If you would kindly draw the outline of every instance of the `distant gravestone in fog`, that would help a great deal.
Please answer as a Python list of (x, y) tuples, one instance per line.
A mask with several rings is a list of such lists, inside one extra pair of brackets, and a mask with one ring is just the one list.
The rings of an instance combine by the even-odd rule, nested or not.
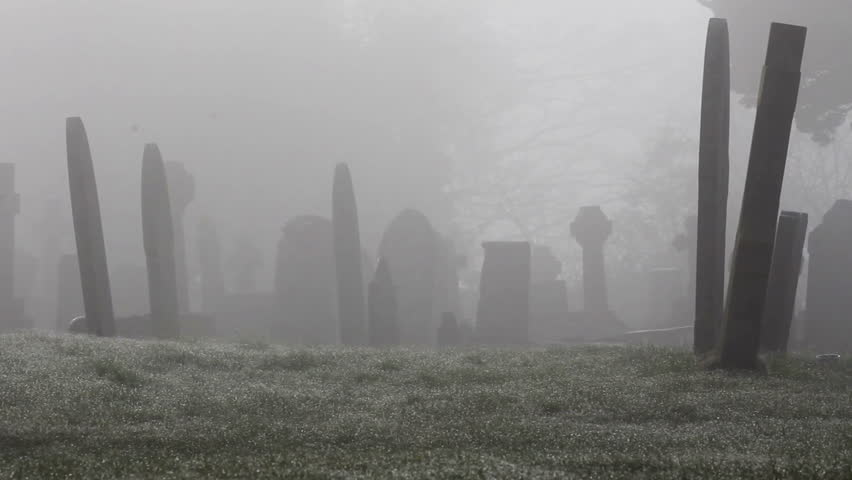
[(525, 344), (529, 342), (530, 291), (531, 271), (531, 248), (529, 242), (484, 242), (483, 246), (485, 253), (480, 284), (480, 297), (477, 310), (476, 335), (478, 341), (489, 344)]
[(282, 323), (274, 332), (277, 337), (288, 342), (306, 344), (335, 344), (339, 342), (339, 329), (337, 308), (336, 280), (333, 247), (333, 232), (330, 220), (317, 216), (299, 216), (287, 222), (282, 231), (282, 237), (279, 243), (275, 281), (281, 307)]
[(761, 332), (761, 351), (783, 353), (787, 351), (795, 309), (799, 277), (801, 272), (803, 249), (807, 232), (808, 214), (799, 212), (783, 211), (779, 218), (766, 297), (766, 305)]
[(170, 161), (165, 164), (166, 168), (174, 236), (174, 252), (176, 271), (179, 311), (183, 313), (189, 312), (189, 279), (187, 271), (186, 246), (186, 239), (184, 222), (186, 209), (195, 197), (195, 184), (194, 177), (189, 173), (181, 162)]
[(444, 312), (450, 312), (454, 314), (456, 318), (461, 318), (462, 314), (461, 299), (458, 271), (461, 263), (461, 257), (456, 251), (451, 239), (437, 235), (438, 247), (438, 257), (436, 266), (435, 299), (435, 311)]
[(394, 218), (384, 233), (379, 249), (379, 255), (388, 261), (392, 279), (396, 288), (401, 344), (434, 345), (438, 323), (435, 307), (435, 290), (439, 249), (437, 236), (427, 218), (420, 212), (410, 209), (404, 211)]
[(65, 254), (60, 257), (57, 267), (57, 288), (56, 311), (56, 330), (63, 333), (69, 331), (69, 322), (74, 318), (84, 316), (85, 312), (83, 304), (82, 288), (80, 282), (79, 266), (77, 256), (72, 254)]
[(530, 303), (530, 339), (535, 342), (548, 342), (568, 335), (569, 321), (569, 311), (566, 282), (558, 278), (562, 271), (562, 263), (553, 253), (549, 247), (537, 245), (532, 250), (531, 284)]
[(808, 280), (805, 319), (804, 324), (806, 345), (816, 350), (826, 352), (852, 351), (852, 289), (850, 289), (852, 274), (852, 200), (838, 200), (825, 215), (822, 223), (811, 232), (808, 238)]
[(395, 288), (387, 260), (383, 258), (380, 260), (373, 279), (369, 282), (367, 299), (368, 321), (368, 341), (370, 346), (377, 347), (399, 345), (398, 306)]

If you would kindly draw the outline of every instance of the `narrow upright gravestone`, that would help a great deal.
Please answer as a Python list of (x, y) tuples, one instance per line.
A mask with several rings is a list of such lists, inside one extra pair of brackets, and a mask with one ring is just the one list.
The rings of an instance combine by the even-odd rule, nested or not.
[(852, 200), (838, 200), (825, 215), (822, 223), (811, 232), (808, 238), (808, 247), (809, 257), (805, 320), (804, 318), (805, 340), (808, 347), (826, 353), (835, 353), (852, 351), (852, 290), (849, 285), (852, 271)]
[(562, 263), (553, 253), (550, 248), (542, 245), (535, 245), (532, 252), (530, 307), (530, 339), (534, 342), (545, 342), (565, 336), (568, 325), (569, 309), (566, 282), (558, 278), (562, 271)]
[(484, 242), (485, 255), (480, 282), (480, 297), (477, 310), (476, 327), (476, 336), (480, 342), (490, 344), (525, 344), (529, 342), (530, 289), (531, 275), (531, 247), (529, 242)]
[(57, 275), (56, 330), (63, 333), (68, 331), (69, 323), (73, 318), (84, 316), (85, 310), (83, 304), (82, 288), (80, 282), (80, 276), (77, 256), (72, 254), (67, 254), (61, 256), (57, 266)]
[(338, 344), (339, 334), (332, 223), (328, 219), (317, 216), (299, 216), (288, 221), (282, 231), (282, 237), (279, 243), (275, 283), (280, 303), (282, 318), (280, 324), (273, 327), (273, 334), (278, 338), (291, 343), (312, 344)]
[(15, 190), (14, 164), (3, 162), (0, 166), (0, 330), (24, 328), (30, 327), (25, 320), (24, 307), (24, 302), (15, 296), (15, 220), (20, 210), (20, 196)]
[(383, 256), (379, 261), (374, 277), (368, 287), (368, 337), (369, 345), (375, 347), (399, 345), (398, 308), (395, 289), (387, 260)]
[(335, 272), (340, 334), (341, 342), (346, 345), (355, 345), (364, 344), (366, 340), (366, 309), (364, 296), (363, 255), (361, 247), (357, 205), (350, 171), (345, 162), (337, 165), (334, 172), (332, 202), (333, 246), (335, 261)]
[(787, 350), (795, 307), (798, 283), (802, 262), (802, 253), (807, 232), (808, 214), (799, 212), (782, 211), (778, 224), (766, 297), (766, 304), (761, 332), (761, 351), (785, 353)]
[(66, 119), (66, 141), (70, 194), (79, 266), (87, 324), (90, 332), (100, 336), (114, 336), (116, 331), (105, 247), (96, 182), (90, 149), (84, 125), (79, 116)]
[(798, 94), (806, 32), (804, 27), (773, 23), (770, 30), (769, 43), (757, 105), (755, 124), (737, 235), (734, 249), (725, 316), (720, 338), (718, 366), (728, 369), (757, 369), (761, 367), (758, 357), (760, 336), (782, 185), (792, 125)]
[(379, 255), (387, 260), (393, 282), (396, 289), (401, 344), (435, 346), (438, 323), (438, 314), (435, 309), (437, 264), (439, 256), (438, 237), (425, 215), (415, 210), (408, 209), (402, 212), (392, 220), (383, 235), (379, 249)]
[(189, 173), (181, 162), (171, 161), (166, 163), (166, 168), (174, 236), (174, 252), (177, 282), (177, 291), (180, 313), (186, 313), (190, 311), (189, 300), (189, 279), (187, 271), (186, 250), (186, 240), (184, 222), (186, 209), (195, 197), (195, 184), (194, 177)]
[(727, 205), (729, 176), (730, 69), (728, 25), (725, 19), (713, 18), (709, 21), (706, 41), (700, 130), (698, 199), (697, 226), (695, 249), (696, 257), (693, 267), (694, 290), (690, 289), (690, 295), (694, 295), (694, 332), (693, 349), (696, 354), (705, 354), (713, 349), (722, 322), (724, 298)]
[(166, 172), (160, 151), (156, 144), (146, 144), (143, 155), (141, 193), (143, 240), (147, 264), (152, 334), (158, 338), (175, 338), (180, 334), (179, 321), (179, 306), (175, 258), (173, 225)]

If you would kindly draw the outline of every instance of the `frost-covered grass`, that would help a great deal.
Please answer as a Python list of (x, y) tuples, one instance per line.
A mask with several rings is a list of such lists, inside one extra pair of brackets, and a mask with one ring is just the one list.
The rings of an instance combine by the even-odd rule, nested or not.
[(439, 353), (404, 350), (380, 351), (336, 348), (295, 350), (257, 343), (232, 344), (162, 343), (27, 334), (0, 336), (0, 478), (715, 478), (852, 478), (852, 361), (826, 367), (804, 359), (770, 359), (768, 376), (736, 375), (701, 371), (688, 352), (649, 348), (590, 347), (528, 351), (466, 350)]

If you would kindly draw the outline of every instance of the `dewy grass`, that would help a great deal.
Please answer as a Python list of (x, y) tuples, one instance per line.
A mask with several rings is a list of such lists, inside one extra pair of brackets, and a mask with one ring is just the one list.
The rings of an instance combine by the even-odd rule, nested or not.
[(430, 352), (400, 348), (384, 350), (349, 348), (246, 348), (245, 343), (153, 342), (35, 334), (0, 335), (0, 478), (738, 478), (852, 478), (852, 361), (821, 365), (809, 358), (769, 358), (767, 375), (728, 374), (700, 369), (689, 352), (649, 347), (542, 348), (525, 351), (466, 349)]

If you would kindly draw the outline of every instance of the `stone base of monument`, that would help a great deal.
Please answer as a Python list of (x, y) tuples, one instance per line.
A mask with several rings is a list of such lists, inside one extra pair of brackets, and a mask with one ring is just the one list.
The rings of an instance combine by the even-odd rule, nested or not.
[(612, 338), (623, 334), (628, 330), (623, 322), (611, 311), (596, 312), (583, 311), (579, 312), (572, 312), (565, 323), (571, 327), (565, 329), (569, 332), (563, 337), (558, 339), (561, 343), (590, 343), (607, 342)]
[(29, 329), (34, 327), (33, 320), (26, 315), (25, 310), (25, 304), (24, 299), (18, 298), (14, 298), (12, 304), (0, 305), (0, 333)]

